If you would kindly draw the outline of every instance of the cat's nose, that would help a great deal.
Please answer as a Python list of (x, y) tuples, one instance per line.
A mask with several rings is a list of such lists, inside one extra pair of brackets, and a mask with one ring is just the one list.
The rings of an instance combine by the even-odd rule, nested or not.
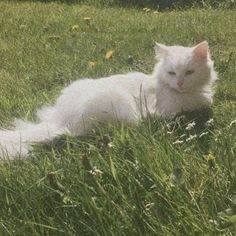
[(181, 86), (185, 83), (184, 82), (183, 80), (179, 80), (178, 82), (177, 80), (177, 84), (179, 87), (183, 87)]

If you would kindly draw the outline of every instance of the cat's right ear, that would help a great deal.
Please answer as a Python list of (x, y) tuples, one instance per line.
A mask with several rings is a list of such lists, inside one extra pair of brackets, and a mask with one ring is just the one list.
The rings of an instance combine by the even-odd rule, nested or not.
[(199, 60), (203, 61), (207, 60), (207, 59), (209, 55), (209, 47), (207, 41), (204, 41), (195, 46), (193, 51), (194, 53), (194, 57)]
[(156, 58), (158, 59), (162, 58), (166, 56), (168, 52), (167, 46), (163, 44), (161, 44), (156, 42), (155, 49)]

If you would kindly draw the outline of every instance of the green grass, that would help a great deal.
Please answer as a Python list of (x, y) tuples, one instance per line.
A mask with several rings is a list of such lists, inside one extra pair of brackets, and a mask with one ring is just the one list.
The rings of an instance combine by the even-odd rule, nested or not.
[[(229, 9), (236, 6), (236, 4), (234, 0), (187, 0), (189, 1), (181, 0), (127, 0), (73, 0), (58, 0), (58, 2), (66, 3), (71, 4), (83, 4), (95, 6), (99, 7), (103, 6), (116, 7), (140, 8), (149, 7), (161, 10), (180, 9), (187, 9), (192, 7), (197, 8), (195, 7), (206, 8), (222, 8)], [(37, 1), (44, 2), (51, 2), (55, 0), (39, 0)], [(19, 1), (23, 1), (25, 0), (21, 0)]]
[[(18, 3), (2, 1), (0, 7), (0, 123), (3, 128), (9, 126), (15, 117), (33, 120), (36, 109), (46, 103), (53, 101), (61, 88), (73, 80), (85, 77), (96, 77), (135, 70), (150, 73), (155, 62), (153, 48), (155, 41), (168, 44), (192, 45), (204, 40), (209, 42), (212, 55), (219, 75), (214, 104), (211, 111), (203, 111), (191, 114), (186, 114), (186, 118), (178, 118), (172, 121), (165, 121), (154, 118), (145, 120), (137, 127), (132, 129), (121, 125), (99, 127), (86, 138), (62, 137), (47, 145), (36, 145), (29, 159), (0, 162), (0, 235), (175, 235), (235, 235), (236, 150), (236, 123), (230, 124), (236, 117), (236, 65), (235, 32), (236, 12), (232, 10), (200, 10), (176, 11), (154, 14), (135, 9), (109, 8), (55, 3), (25, 2)], [(193, 118), (196, 122), (196, 127), (189, 131), (184, 128)], [(108, 50), (114, 51), (112, 60), (106, 60), (105, 55)], [(95, 166), (103, 172), (96, 175), (90, 173)], [(211, 118), (215, 120), (209, 127), (204, 123)], [(198, 137), (190, 141), (186, 141), (190, 134)], [(96, 62), (95, 67), (88, 67), (88, 61)], [(177, 140), (182, 140), (183, 144), (172, 144)], [(205, 136), (199, 137), (203, 132), (207, 132)], [(90, 21), (83, 18), (90, 17)]]

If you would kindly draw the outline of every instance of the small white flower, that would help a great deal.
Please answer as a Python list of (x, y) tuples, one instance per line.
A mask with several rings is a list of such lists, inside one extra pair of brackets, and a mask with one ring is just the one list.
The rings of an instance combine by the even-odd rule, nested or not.
[(190, 152), (191, 152), (192, 149), (188, 147), (188, 149), (187, 147), (184, 151), (185, 153)]
[(173, 142), (173, 145), (180, 144), (182, 144), (184, 142), (180, 140), (175, 140), (177, 141)]
[(136, 159), (135, 162), (131, 162), (131, 163), (135, 169), (139, 169), (139, 163)]
[(206, 123), (205, 122), (206, 126), (211, 126), (214, 122), (213, 118), (209, 119)]
[(190, 135), (189, 138), (186, 139), (187, 143), (189, 141), (191, 141), (196, 138), (197, 138), (197, 135)]
[(146, 211), (150, 211), (151, 208), (154, 207), (155, 204), (153, 203), (149, 203), (145, 205), (145, 209)]
[(172, 134), (174, 132), (172, 131), (167, 131), (167, 134)]
[(230, 123), (229, 127), (230, 127), (234, 124), (236, 124), (236, 120), (234, 120)]
[(204, 132), (200, 134), (199, 137), (200, 138), (208, 134), (208, 132)]
[(113, 148), (115, 146), (114, 143), (110, 142), (109, 141), (108, 146), (109, 148)]
[(176, 121), (177, 120), (185, 120), (187, 118), (185, 117), (187, 116), (184, 115), (177, 117)]
[(196, 124), (196, 122), (194, 121), (190, 123), (189, 123), (186, 128), (186, 130), (190, 130), (194, 128)]
[(216, 220), (210, 219), (209, 218), (209, 222), (215, 225), (215, 226), (219, 226), (219, 224)]
[(89, 173), (95, 176), (103, 174), (104, 173), (100, 170), (95, 166), (94, 166), (92, 170), (89, 171)]
[(89, 170), (89, 173), (93, 175), (97, 175), (96, 174), (93, 170)]
[(186, 136), (186, 134), (183, 134), (179, 137), (182, 138)]

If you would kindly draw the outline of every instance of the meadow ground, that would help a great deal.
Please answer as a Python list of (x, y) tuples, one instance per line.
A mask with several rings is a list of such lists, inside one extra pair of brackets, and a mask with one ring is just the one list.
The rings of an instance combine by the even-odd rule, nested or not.
[[(207, 39), (219, 75), (214, 104), (211, 110), (200, 111), (166, 121), (155, 118), (148, 118), (136, 128), (129, 128), (118, 124), (114, 126), (108, 125), (99, 127), (84, 139), (64, 136), (47, 145), (36, 145), (28, 160), (0, 161), (0, 235), (176, 235), (235, 235), (236, 229), (236, 58), (235, 40), (236, 36), (236, 10), (191, 9), (186, 11), (156, 12), (152, 10), (112, 8), (56, 3), (0, 1), (0, 127), (9, 127), (14, 117), (35, 120), (35, 110), (44, 104), (52, 102), (62, 87), (74, 80), (85, 77), (95, 78), (116, 73), (124, 73), (135, 70), (151, 73), (155, 61), (153, 49), (155, 42), (170, 44), (193, 45)], [(105, 58), (106, 53), (113, 50), (113, 56), (110, 60)], [(191, 129), (187, 128), (193, 120), (197, 125)]]

